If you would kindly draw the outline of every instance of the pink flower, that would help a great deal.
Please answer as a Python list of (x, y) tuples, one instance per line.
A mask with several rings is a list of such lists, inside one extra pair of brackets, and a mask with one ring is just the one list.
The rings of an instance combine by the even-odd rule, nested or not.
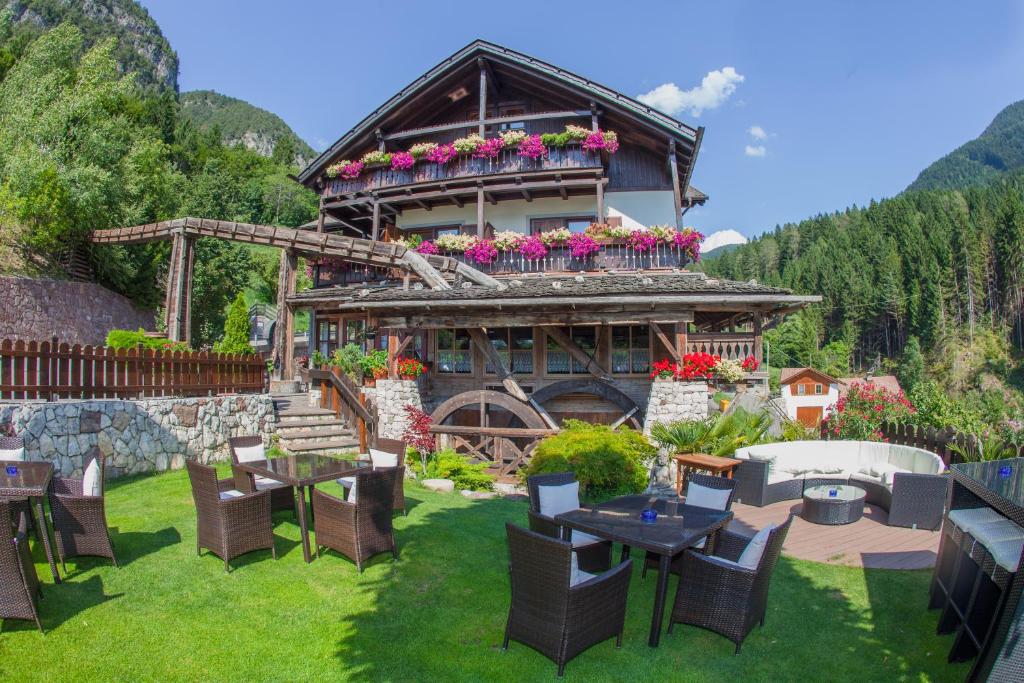
[(519, 253), (528, 260), (539, 260), (544, 258), (548, 252), (547, 248), (539, 236), (534, 235), (526, 238), (518, 247)]
[(633, 250), (639, 253), (647, 252), (654, 250), (658, 242), (657, 235), (645, 230), (633, 230), (627, 239), (628, 246)]
[(478, 146), (476, 152), (472, 153), (474, 158), (496, 158), (503, 148), (504, 141), (499, 137), (486, 140)]
[(567, 242), (572, 258), (577, 259), (584, 259), (596, 252), (600, 251), (600, 245), (590, 236), (583, 233), (575, 233), (569, 237)]
[(363, 162), (359, 161), (354, 161), (344, 166), (339, 169), (339, 176), (345, 179), (354, 179), (358, 177), (364, 168)]
[(426, 159), (437, 164), (445, 164), (455, 158), (458, 154), (454, 146), (450, 144), (441, 144), (436, 147), (426, 154)]
[(409, 152), (394, 152), (391, 157), (391, 168), (394, 170), (405, 170), (410, 168), (414, 165), (415, 161), (414, 157)]
[(486, 265), (491, 263), (498, 258), (498, 251), (492, 240), (477, 240), (473, 245), (466, 249), (465, 254), (468, 259), (477, 263)]
[(524, 139), (519, 146), (519, 155), (523, 157), (534, 159), (538, 159), (542, 157), (546, 157), (548, 153), (546, 146), (542, 143), (540, 135), (531, 135)]
[(415, 250), (418, 253), (426, 255), (432, 255), (440, 253), (438, 248), (431, 240), (427, 240), (420, 243)]

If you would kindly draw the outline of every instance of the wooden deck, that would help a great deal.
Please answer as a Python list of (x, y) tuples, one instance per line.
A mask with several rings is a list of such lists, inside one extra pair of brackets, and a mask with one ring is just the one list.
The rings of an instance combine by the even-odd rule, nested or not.
[(801, 501), (791, 499), (760, 508), (736, 503), (732, 509), (736, 517), (729, 528), (740, 533), (752, 533), (769, 523), (783, 522), (790, 513), (797, 514), (783, 549), (784, 554), (797, 558), (830, 564), (870, 568), (895, 569), (930, 569), (934, 566), (941, 532), (886, 526), (887, 513), (881, 508), (866, 506), (864, 517), (851, 525), (829, 526), (813, 524), (799, 517)]

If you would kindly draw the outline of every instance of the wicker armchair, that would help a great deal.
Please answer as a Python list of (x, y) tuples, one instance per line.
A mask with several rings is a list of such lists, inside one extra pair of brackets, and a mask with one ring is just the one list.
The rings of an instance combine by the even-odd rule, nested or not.
[[(23, 449), (25, 445), (22, 437), (14, 436), (0, 436), (0, 451), (11, 451), (22, 450), (22, 457), (25, 457)], [(26, 498), (20, 498), (18, 499), (11, 499), (14, 504), (12, 513), (15, 519), (20, 512), (25, 512), (29, 527), (34, 527), (30, 501)], [(40, 533), (36, 530), (37, 541)]]
[(228, 441), (232, 464), (232, 470), (236, 489), (246, 493), (254, 492), (253, 482), (255, 482), (255, 491), (270, 490), (271, 506), (272, 511), (287, 510), (296, 511), (295, 502), (296, 497), (294, 487), (283, 483), (261, 477), (255, 477), (235, 467), (240, 462), (236, 449), (263, 446), (263, 438), (257, 434), (256, 436), (231, 437)]
[(762, 556), (755, 570), (735, 564), (750, 540), (728, 531), (721, 532), (714, 555), (706, 555), (690, 550), (684, 552), (681, 563), (681, 574), (668, 629), (670, 635), (676, 623), (688, 624), (716, 632), (736, 643), (735, 653), (739, 654), (743, 641), (756, 624), (764, 625), (770, 580), (792, 521), (793, 515), (769, 533)]
[[(529, 506), (528, 517), (530, 530), (557, 539), (562, 538), (562, 527), (550, 517), (542, 514), (540, 510), (540, 496), (538, 490), (540, 486), (561, 486), (576, 481), (575, 474), (571, 472), (535, 475), (528, 478), (527, 485), (529, 496)], [(577, 540), (573, 543), (580, 569), (591, 573), (606, 571), (611, 565), (612, 543), (608, 541), (590, 542)]]
[(392, 522), (395, 479), (404, 476), (404, 466), (361, 471), (355, 475), (358, 494), (355, 502), (345, 501), (313, 488), (312, 497), (316, 551), (319, 558), (321, 545), (336, 550), (354, 561), (360, 573), (363, 569), (364, 561), (377, 554), (390, 551), (394, 559), (398, 558)]
[(34, 621), (42, 633), (43, 629), (38, 614), (37, 599), (42, 597), (42, 591), (28, 546), (27, 529), (28, 514), (17, 512), (17, 528), (12, 524), (15, 507), (11, 501), (0, 499), (0, 618), (30, 620)]
[[(404, 493), (404, 465), (406, 457), (407, 447), (404, 441), (391, 439), (377, 438), (370, 453), (370, 459), (375, 470), (383, 466), (379, 464), (380, 459), (374, 456), (374, 450), (397, 456), (394, 466), (403, 467), (403, 476), (396, 478), (393, 500), (393, 510), (402, 510), (403, 516), (406, 512), (406, 505)], [(359, 495), (353, 496), (356, 480), (354, 476), (340, 477), (337, 482), (347, 493), (347, 500), (354, 501)]]
[(574, 575), (572, 559), (573, 550), (570, 543), (506, 523), (510, 557), (511, 601), (502, 650), (507, 650), (511, 639), (534, 648), (555, 662), (561, 678), (568, 661), (594, 644), (616, 636), (616, 646), (621, 647), (632, 562), (628, 560), (597, 576), (588, 574)]
[(254, 550), (269, 549), (276, 560), (276, 551), (273, 538), (269, 490), (244, 494), (234, 488), (234, 479), (218, 480), (214, 468), (189, 460), (186, 462), (197, 512), (197, 556), (204, 547), (223, 559), (225, 572), (230, 571), (229, 560)]
[[(687, 494), (691, 484), (696, 484), (706, 488), (730, 491), (722, 510), (730, 511), (735, 495), (736, 482), (730, 479), (716, 476), (696, 473), (690, 473), (687, 478)], [(659, 558), (655, 553), (647, 552), (641, 578), (645, 577), (649, 568), (658, 568)], [(682, 552), (673, 558), (672, 565), (672, 573), (678, 574), (682, 558)], [(707, 539), (703, 539), (692, 547), (698, 549), (704, 548)]]
[(117, 563), (105, 516), (105, 501), (102, 491), (105, 461), (102, 455), (95, 452), (85, 460), (85, 468), (89, 467), (94, 458), (98, 465), (101, 496), (83, 495), (83, 478), (53, 477), (48, 495), (57, 551), (63, 568), (66, 574), (65, 562), (67, 558), (81, 556), (94, 556), (110, 558), (116, 568)]

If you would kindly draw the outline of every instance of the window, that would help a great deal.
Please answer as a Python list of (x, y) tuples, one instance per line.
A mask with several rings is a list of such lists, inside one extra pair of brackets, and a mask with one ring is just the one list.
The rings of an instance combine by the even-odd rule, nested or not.
[(612, 326), (612, 372), (619, 374), (634, 374), (650, 372), (650, 339), (648, 326)]
[(440, 236), (444, 235), (475, 234), (475, 228), (471, 229), (467, 226), (461, 225), (443, 225), (409, 229), (400, 231), (400, 236), (404, 238), (410, 237), (413, 235), (418, 235), (424, 240), (433, 240)]
[(537, 218), (531, 219), (531, 234), (539, 234), (553, 229), (566, 228), (575, 233), (582, 233), (596, 220), (594, 215), (588, 216), (559, 217), (543, 218)]
[[(569, 355), (567, 351), (561, 347), (549, 333), (547, 337), (546, 350), (546, 371), (550, 374), (578, 374), (587, 373), (586, 368)], [(587, 326), (578, 327), (565, 327), (560, 329), (565, 333), (592, 358), (596, 353), (597, 327)]]
[(354, 343), (365, 351), (366, 349), (366, 321), (358, 319), (350, 319), (345, 322), (344, 335), (344, 344)]
[[(499, 117), (507, 117), (525, 115), (525, 109), (521, 106), (516, 106), (512, 107), (501, 107), (499, 110)], [(499, 126), (499, 131), (512, 130), (521, 130), (525, 129), (524, 121), (503, 122)]]
[(820, 384), (815, 384), (815, 392), (813, 392), (817, 395), (821, 395), (823, 392), (823, 386)]
[(323, 356), (330, 356), (338, 347), (338, 330), (339, 326), (337, 321), (323, 320), (319, 320), (317, 327), (317, 340), (318, 344), (317, 349)]
[(797, 387), (797, 395), (801, 396), (806, 395), (806, 385), (804, 384), (798, 384)]
[[(533, 356), (534, 341), (532, 329), (527, 327), (519, 327), (515, 328), (502, 328), (488, 329), (488, 336), (502, 358), (513, 374), (532, 374), (534, 369)], [(495, 370), (489, 362), (485, 366), (485, 372), (489, 374), (495, 374)]]
[(472, 356), (470, 335), (463, 329), (439, 329), (436, 334), (436, 372), (447, 374), (470, 374), (472, 370)]

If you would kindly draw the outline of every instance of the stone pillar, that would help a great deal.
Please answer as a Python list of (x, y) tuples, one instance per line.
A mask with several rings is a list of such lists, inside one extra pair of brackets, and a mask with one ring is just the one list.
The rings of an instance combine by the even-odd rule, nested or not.
[[(667, 424), (682, 420), (700, 420), (708, 417), (708, 385), (704, 382), (680, 382), (669, 380), (656, 380), (652, 382), (644, 424), (644, 434), (649, 436), (653, 425), (658, 422)], [(668, 453), (663, 449), (652, 467), (651, 478), (651, 489), (656, 492), (668, 493), (671, 488), (674, 495), (675, 465), (668, 460)]]
[(401, 439), (409, 423), (404, 407), (410, 404), (422, 410), (423, 406), (416, 380), (405, 380), (377, 379), (376, 384), (376, 401), (378, 428), (378, 437), (392, 439)]

